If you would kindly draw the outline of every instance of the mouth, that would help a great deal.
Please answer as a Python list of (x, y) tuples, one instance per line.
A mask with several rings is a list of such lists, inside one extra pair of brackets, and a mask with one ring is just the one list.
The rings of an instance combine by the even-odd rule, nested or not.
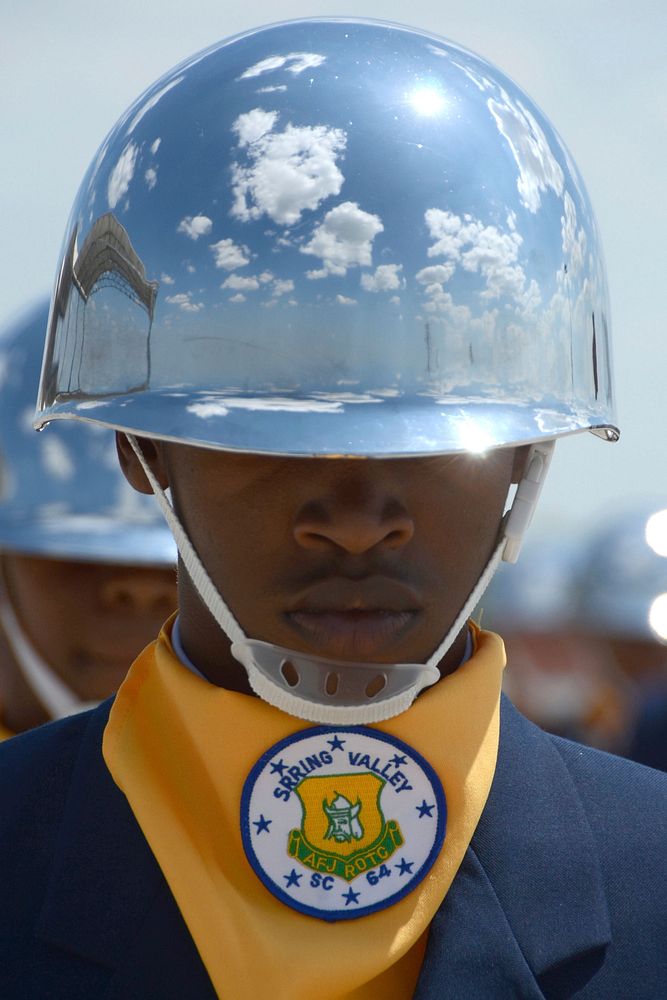
[(318, 648), (318, 653), (336, 658), (351, 658), (365, 661), (386, 652), (387, 647), (401, 638), (413, 623), (419, 612), (413, 611), (394, 612), (385, 610), (364, 610), (346, 611), (301, 611), (288, 614), (288, 619), (307, 640)]
[(316, 648), (318, 654), (327, 657), (365, 661), (384, 656), (416, 623), (422, 612), (420, 603), (412, 590), (401, 583), (380, 578), (370, 578), (363, 581), (327, 580), (309, 589), (285, 615), (286, 620), (310, 646)]

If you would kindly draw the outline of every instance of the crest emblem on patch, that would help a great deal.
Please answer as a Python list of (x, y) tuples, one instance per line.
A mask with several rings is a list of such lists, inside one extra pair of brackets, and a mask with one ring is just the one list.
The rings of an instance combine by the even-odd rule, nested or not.
[(241, 831), (248, 862), (269, 891), (284, 903), (301, 912), (327, 920), (355, 919), (392, 905), (413, 890), (427, 874), (441, 849), (446, 829), (446, 800), (440, 781), (428, 762), (404, 742), (368, 727), (314, 727), (299, 732), (271, 747), (257, 762), (246, 780), (241, 801)]

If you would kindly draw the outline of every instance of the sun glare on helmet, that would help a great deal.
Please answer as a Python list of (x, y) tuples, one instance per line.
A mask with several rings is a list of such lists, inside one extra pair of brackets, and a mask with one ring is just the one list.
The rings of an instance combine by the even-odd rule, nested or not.
[(459, 426), (459, 438), (464, 450), (471, 454), (482, 456), (491, 448), (494, 446), (494, 441), (490, 433), (484, 428), (480, 426), (473, 421), (467, 421)]
[(446, 98), (442, 92), (433, 87), (421, 87), (411, 92), (408, 96), (408, 101), (417, 113), (421, 115), (430, 117), (434, 116), (444, 109), (446, 105)]
[(651, 548), (657, 555), (667, 557), (667, 509), (663, 509), (651, 515), (646, 524), (645, 533), (646, 541)]
[(648, 621), (652, 630), (660, 641), (667, 643), (667, 593), (662, 593), (654, 599), (649, 610)]

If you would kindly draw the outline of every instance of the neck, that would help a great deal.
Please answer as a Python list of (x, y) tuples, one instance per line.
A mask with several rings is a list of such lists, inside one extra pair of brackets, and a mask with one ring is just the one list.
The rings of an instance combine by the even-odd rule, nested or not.
[(231, 654), (231, 642), (214, 619), (193, 588), (181, 586), (184, 574), (179, 574), (179, 629), (184, 651), (192, 662), (207, 680), (219, 687), (240, 693), (254, 695), (250, 687), (246, 670)]

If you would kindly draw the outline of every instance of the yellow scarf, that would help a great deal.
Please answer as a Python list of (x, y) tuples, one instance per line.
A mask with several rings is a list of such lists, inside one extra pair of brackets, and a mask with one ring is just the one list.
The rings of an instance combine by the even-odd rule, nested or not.
[(387, 908), (358, 919), (329, 923), (293, 910), (270, 894), (255, 875), (243, 851), (239, 820), (242, 787), (255, 762), (275, 743), (308, 727), (258, 699), (216, 687), (185, 668), (172, 651), (168, 622), (157, 640), (138, 657), (118, 692), (104, 735), (103, 755), (116, 784), (122, 789), (172, 891), (218, 995), (239, 1000), (376, 1000), (404, 1000), (412, 995), (422, 961), (428, 927), (456, 875), (486, 801), (495, 770), (499, 736), (499, 698), (505, 658), (502, 640), (490, 633), (478, 633), (476, 653), (454, 673), (425, 691), (405, 714), (372, 727), (404, 741), (425, 757), (441, 780), (447, 798), (447, 828), (444, 846), (425, 879), (409, 894)]
[(0, 700), (0, 742), (1, 742), (12, 737), (16, 734), (5, 725), (3, 721), (4, 706)]

